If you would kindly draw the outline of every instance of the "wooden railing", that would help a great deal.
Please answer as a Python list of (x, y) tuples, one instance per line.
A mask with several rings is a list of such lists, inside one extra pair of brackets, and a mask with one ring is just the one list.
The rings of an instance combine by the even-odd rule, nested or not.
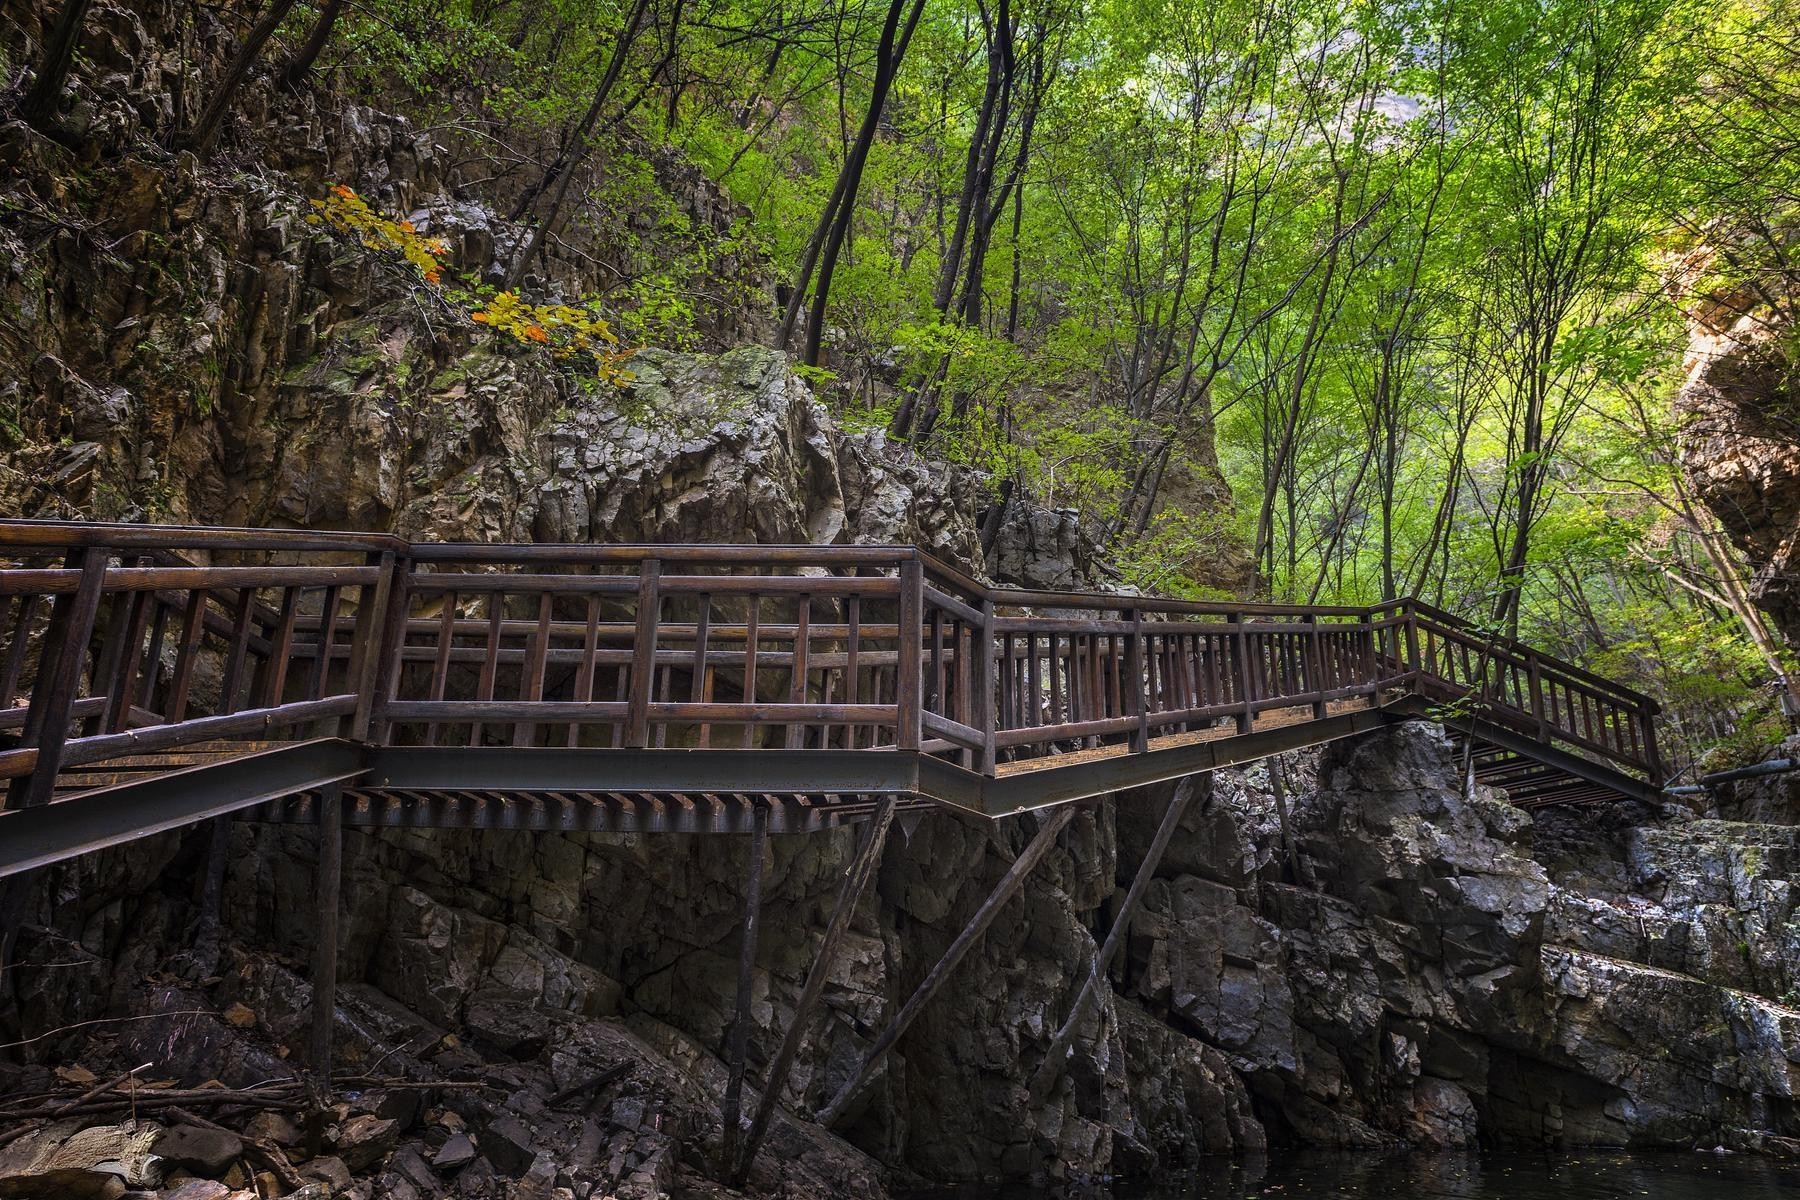
[(395, 746), (454, 746), (919, 750), (992, 776), (1009, 763), (1113, 744), (1143, 754), (1167, 738), (1231, 723), (1244, 732), (1271, 709), (1322, 718), (1336, 703), (1414, 695), (1661, 782), (1650, 699), (1409, 599), (1367, 608), (1196, 603), (1148, 597), (991, 589), (909, 547), (496, 545), (409, 543), (394, 536), (0, 521), (0, 740), (9, 807), (43, 803), (69, 767), (196, 743), (328, 735)]

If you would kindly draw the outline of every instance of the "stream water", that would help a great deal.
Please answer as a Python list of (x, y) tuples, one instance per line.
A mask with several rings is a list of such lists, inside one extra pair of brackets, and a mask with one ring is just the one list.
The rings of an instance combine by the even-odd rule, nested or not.
[[(1221, 1162), (1198, 1171), (1182, 1182), (1149, 1188), (1121, 1186), (1101, 1194), (1113, 1200), (1323, 1200), (1340, 1197), (1374, 1200), (1618, 1200), (1647, 1197), (1656, 1200), (1800, 1200), (1800, 1165), (1730, 1154), (1599, 1152), (1563, 1155), (1430, 1155), (1388, 1156), (1305, 1153), (1277, 1154), (1258, 1162)], [(915, 1200), (1046, 1200), (1062, 1192), (984, 1188), (924, 1193)]]

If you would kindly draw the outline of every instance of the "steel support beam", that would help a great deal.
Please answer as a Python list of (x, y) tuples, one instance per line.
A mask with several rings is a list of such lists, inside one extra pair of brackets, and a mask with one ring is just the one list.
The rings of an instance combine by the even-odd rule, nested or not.
[(847, 1082), (817, 1116), (817, 1123), (829, 1128), (837, 1124), (873, 1076), (874, 1070), (933, 998), (1050, 849), (1079, 810), (1070, 803), (1041, 818), (1040, 828), (1022, 853), (1014, 861), (968, 923), (863, 1056)]
[(874, 750), (519, 748), (400, 747), (371, 749), (367, 786), (418, 791), (581, 792), (713, 794), (911, 794), (918, 791), (919, 759), (915, 754)]
[(240, 758), (178, 770), (0, 815), (0, 878), (251, 807), (280, 797), (357, 778), (365, 770), (363, 748), (336, 740), (321, 740), (250, 754)]
[(763, 861), (768, 824), (767, 809), (759, 809), (754, 824), (746, 865), (744, 918), (740, 939), (734, 1018), (727, 1045), (728, 1078), (721, 1105), (722, 1138), (719, 1162), (722, 1171), (731, 1172), (737, 1164), (742, 1130), (740, 1120), (742, 1092), (746, 1069), (751, 1020), (750, 1006), (761, 912)]
[(322, 788), (318, 819), (318, 848), (316, 893), (317, 913), (312, 971), (312, 1004), (310, 1040), (312, 1066), (327, 1096), (330, 1091), (338, 962), (343, 836), (341, 783), (331, 783)]
[[(1391, 709), (1371, 708), (1196, 743), (1018, 773), (987, 781), (980, 790), (983, 812), (997, 818), (1070, 801), (1181, 778), (1347, 737), (1386, 725), (1392, 720)], [(922, 765), (920, 789), (932, 795), (942, 773)]]
[(833, 962), (868, 883), (872, 879), (893, 820), (895, 805), (892, 796), (883, 800), (840, 887), (836, 904), (819, 950), (810, 969), (787, 1032), (768, 1070), (761, 1095), (738, 1161), (731, 1173), (731, 1183), (740, 1186), (747, 1178), (817, 1004)]
[[(1531, 759), (1547, 767), (1618, 793), (1622, 796), (1652, 804), (1660, 803), (1662, 799), (1660, 787), (1530, 736), (1478, 718), (1459, 717), (1454, 722), (1453, 736), (1471, 738)], [(1428, 705), (1417, 698), (1409, 697), (1389, 707), (1396, 716), (1430, 719)]]

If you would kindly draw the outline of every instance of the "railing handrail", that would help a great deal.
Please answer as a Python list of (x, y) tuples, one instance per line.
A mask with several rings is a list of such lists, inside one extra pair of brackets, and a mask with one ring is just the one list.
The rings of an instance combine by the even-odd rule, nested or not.
[[(1143, 689), (1155, 683), (1123, 683), (1118, 674), (1162, 671), (1142, 658), (1153, 637), (1187, 636), (1167, 622), (1144, 617), (1219, 617), (1218, 632), (1237, 637), (1235, 654), (1242, 655), (1245, 632), (1274, 635), (1258, 656), (1301, 644), (1275, 640), (1290, 635), (1312, 635), (1308, 650), (1288, 649), (1285, 669), (1305, 678), (1304, 695), (1320, 713), (1330, 686), (1344, 687), (1341, 668), (1313, 679), (1327, 648), (1318, 635), (1362, 634), (1368, 656), (1355, 668), (1371, 677), (1355, 681), (1359, 695), (1384, 686), (1383, 677), (1421, 671), (1410, 650), (1415, 630), (1432, 631), (1509, 670), (1530, 669), (1533, 708), (1522, 708), (1506, 699), (1507, 691), (1486, 665), (1476, 671), (1446, 659), (1453, 676), (1430, 676), (1495, 708), (1534, 720), (1545, 736), (1557, 736), (1656, 773), (1653, 719), (1659, 707), (1648, 696), (1512, 638), (1500, 636), (1416, 598), (1396, 598), (1365, 606), (1186, 600), (1142, 594), (1020, 589), (988, 585), (913, 545), (548, 543), (416, 542), (393, 534), (52, 521), (0, 519), (0, 548), (32, 564), (61, 549), (69, 552), (69, 566), (29, 566), (13, 570), (18, 588), (0, 587), (0, 595), (36, 593), (63, 596), (75, 605), (77, 586), (110, 592), (126, 590), (133, 580), (159, 586), (166, 576), (170, 589), (244, 588), (276, 568), (237, 566), (171, 568), (107, 567), (93, 556), (117, 551), (123, 560), (140, 555), (181, 564), (180, 551), (358, 554), (367, 566), (347, 568), (334, 586), (379, 586), (384, 597), (392, 580), (396, 597), (433, 589), (430, 582), (444, 567), (498, 566), (564, 568), (615, 566), (634, 568), (640, 583), (647, 567), (663, 581), (651, 597), (705, 592), (708, 585), (682, 568), (714, 567), (716, 590), (806, 595), (805, 573), (775, 588), (768, 581), (782, 579), (782, 571), (822, 569), (816, 596), (846, 591), (848, 578), (831, 570), (894, 572), (883, 588), (878, 574), (854, 591), (858, 595), (899, 597), (903, 612), (914, 611), (917, 626), (948, 619), (986, 648), (973, 656), (974, 677), (954, 684), (959, 704), (972, 692), (973, 705), (960, 720), (947, 711), (928, 711), (928, 696), (917, 687), (902, 688), (892, 705), (902, 747), (918, 736), (910, 721), (922, 718), (928, 730), (972, 749), (984, 772), (993, 772), (996, 745), (1019, 745), (1022, 730), (1008, 728), (1006, 715), (995, 710), (994, 692), (1007, 693), (994, 674), (998, 640), (1029, 632), (1015, 622), (1028, 621), (1052, 641), (1061, 624), (1084, 624), (1086, 636), (1113, 638), (1112, 697), (1098, 697), (1099, 716), (1087, 711), (1096, 697), (1085, 698), (1083, 717), (1067, 726), (1110, 735), (1132, 725), (1134, 749), (1143, 746), (1151, 718)], [(379, 622), (372, 613), (359, 620), (349, 646), (374, 689), (387, 687), (390, 667), (398, 667), (408, 622), (403, 598), (398, 611)], [(1575, 691), (1631, 720), (1631, 737), (1615, 736), (1613, 745), (1595, 744), (1591, 710), (1569, 713)], [(590, 589), (555, 570), (517, 578), (542, 580), (544, 593), (640, 590), (630, 574), (605, 577), (618, 586)], [(633, 737), (641, 737), (646, 712), (670, 709), (633, 683)], [(1267, 696), (1242, 695), (1232, 702), (1251, 720), (1252, 709), (1294, 695), (1291, 681), (1284, 692)], [(1540, 681), (1571, 696), (1560, 714), (1537, 695)], [(919, 638), (900, 637), (896, 647), (903, 664), (918, 660)], [(191, 606), (190, 623), (197, 631), (210, 619), (203, 603)], [(654, 619), (643, 632), (651, 641), (647, 662), (659, 662)], [(698, 692), (688, 708), (720, 712), (734, 706), (699, 701)], [(770, 567), (772, 574), (730, 575), (738, 567)], [(966, 664), (961, 648), (951, 648), (950, 659), (961, 671)], [(1398, 672), (1379, 669), (1380, 653), (1399, 666)], [(1046, 615), (1045, 609), (1114, 617)], [(367, 700), (358, 709), (358, 727), (366, 727)], [(944, 686), (941, 666), (934, 696), (942, 702)], [(82, 584), (84, 560), (97, 582)], [(463, 585), (465, 590), (497, 592), (505, 588)], [(430, 701), (432, 712), (461, 701)], [(835, 707), (865, 714), (873, 705)], [(770, 705), (770, 711), (795, 709), (795, 704)], [(420, 709), (421, 701), (409, 701), (400, 708)], [(1012, 615), (1019, 610), (1040, 610), (1023, 617)], [(1514, 675), (1513, 697), (1523, 691)], [(1153, 714), (1166, 722), (1170, 709)], [(389, 647), (396, 627), (401, 641)], [(349, 618), (339, 614), (334, 629)], [(1205, 706), (1180, 711), (1203, 713)]]

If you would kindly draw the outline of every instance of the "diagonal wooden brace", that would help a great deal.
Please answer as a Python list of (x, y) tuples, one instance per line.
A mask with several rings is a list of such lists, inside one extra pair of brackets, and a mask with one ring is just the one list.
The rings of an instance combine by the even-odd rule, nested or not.
[(731, 1175), (731, 1184), (739, 1187), (748, 1175), (813, 1014), (822, 992), (831, 966), (865, 890), (873, 876), (894, 817), (895, 798), (890, 794), (881, 799), (859, 851), (839, 889), (836, 905), (818, 953), (810, 969), (795, 1009), (795, 1014), (766, 1075), (761, 1095), (738, 1161)]
[(1099, 987), (1124, 940), (1132, 919), (1175, 831), (1189, 807), (1197, 789), (1196, 776), (1185, 776), (1177, 784), (1167, 809), (1104, 942), (1094, 957), (1070, 1013), (1053, 1038), (1044, 1060), (1032, 1081), (1033, 1097), (1044, 1097), (1061, 1077), (1075, 1029), (1097, 1000)]
[(817, 1117), (818, 1123), (829, 1128), (841, 1120), (848, 1108), (870, 1081), (877, 1066), (931, 1000), (1049, 850), (1077, 812), (1078, 806), (1070, 803), (1054, 810), (1043, 822), (1034, 838), (1009, 868), (976, 913), (864, 1055), (849, 1080)]

